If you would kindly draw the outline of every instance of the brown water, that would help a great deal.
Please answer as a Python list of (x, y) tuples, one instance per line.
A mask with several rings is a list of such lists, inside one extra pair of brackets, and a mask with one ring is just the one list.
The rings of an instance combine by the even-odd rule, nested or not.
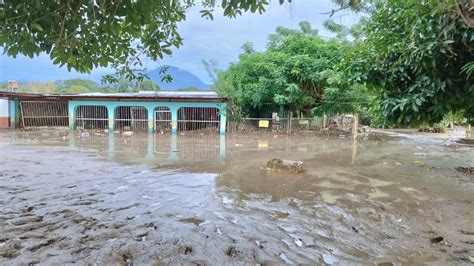
[[(290, 263), (347, 264), (402, 263), (469, 264), (474, 257), (474, 176), (454, 170), (459, 166), (474, 166), (474, 148), (466, 146), (458, 146), (447, 140), (416, 136), (354, 141), (337, 137), (233, 135), (225, 137), (201, 135), (190, 136), (140, 135), (129, 137), (96, 133), (87, 138), (66, 131), (16, 132), (3, 131), (0, 137), (0, 264), (56, 264), (145, 265), (187, 263), (220, 265), (229, 264), (285, 264)], [(265, 163), (272, 158), (303, 161), (305, 172), (296, 175), (266, 171)]]

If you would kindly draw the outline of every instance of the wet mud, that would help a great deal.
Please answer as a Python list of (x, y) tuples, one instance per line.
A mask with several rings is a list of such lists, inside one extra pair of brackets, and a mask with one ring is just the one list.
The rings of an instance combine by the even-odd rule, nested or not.
[[(0, 139), (0, 265), (94, 264), (99, 265), (155, 265), (184, 263), (209, 265), (254, 264), (274, 265), (295, 263), (318, 264), (370, 264), (395, 265), (420, 263), (470, 265), (474, 257), (474, 175), (456, 168), (474, 166), (474, 149), (448, 140), (432, 139), (428, 137), (398, 134), (389, 138), (370, 138), (354, 141), (340, 137), (235, 135), (224, 137), (213, 135), (179, 136), (135, 134), (132, 138), (96, 133), (85, 138), (67, 131), (49, 131), (33, 132), (1, 131)], [(296, 174), (267, 170), (266, 163), (273, 158), (303, 162), (304, 172)]]

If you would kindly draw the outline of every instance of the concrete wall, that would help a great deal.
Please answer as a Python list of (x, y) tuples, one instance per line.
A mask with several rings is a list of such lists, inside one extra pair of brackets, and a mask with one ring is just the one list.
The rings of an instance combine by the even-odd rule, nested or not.
[(8, 100), (6, 100), (0, 99), (0, 128), (9, 127), (9, 104)]
[(218, 108), (220, 111), (220, 128), (219, 130), (220, 134), (225, 134), (226, 130), (226, 125), (227, 107), (226, 103), (217, 103), (195, 102), (141, 102), (119, 101), (87, 101), (71, 100), (68, 105), (69, 107), (69, 125), (71, 129), (75, 129), (76, 125), (74, 120), (77, 106), (87, 105), (88, 106), (106, 106), (108, 111), (108, 122), (109, 130), (114, 130), (114, 126), (115, 108), (119, 106), (142, 106), (148, 109), (148, 131), (153, 133), (154, 127), (154, 111), (156, 107), (167, 107), (171, 110), (172, 129), (172, 133), (177, 133), (178, 109), (182, 107), (207, 107)]

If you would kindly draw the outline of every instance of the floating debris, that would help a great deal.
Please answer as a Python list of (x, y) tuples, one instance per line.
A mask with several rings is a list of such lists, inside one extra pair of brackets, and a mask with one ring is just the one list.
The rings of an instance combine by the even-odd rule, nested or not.
[(133, 136), (133, 132), (131, 131), (124, 131), (122, 134), (122, 136), (128, 137)]
[(293, 262), (285, 255), (287, 254), (282, 253), (278, 256), (286, 263), (289, 264), (293, 264)]
[(181, 219), (178, 221), (185, 223), (191, 223), (196, 225), (197, 226), (198, 226), (204, 222), (203, 220), (196, 218), (183, 218), (185, 219)]
[(457, 167), (456, 170), (460, 172), (462, 172), (468, 174), (473, 174), (474, 176), (474, 167)]
[(299, 161), (283, 160), (281, 159), (275, 158), (267, 162), (267, 166), (266, 169), (272, 171), (284, 171), (289, 172), (295, 174), (301, 173), (303, 170), (303, 161)]

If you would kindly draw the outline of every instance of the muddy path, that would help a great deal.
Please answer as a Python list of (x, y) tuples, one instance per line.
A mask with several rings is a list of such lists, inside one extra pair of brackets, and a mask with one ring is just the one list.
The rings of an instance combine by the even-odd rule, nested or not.
[[(399, 136), (389, 140), (377, 138), (354, 142), (348, 139), (301, 136), (195, 136), (137, 135), (131, 138), (94, 133), (89, 139), (67, 132), (6, 132), (0, 134), (0, 264), (51, 264), (148, 265), (186, 263), (218, 265), (231, 264), (273, 264), (306, 263), (336, 264), (419, 263), (469, 265), (474, 256), (474, 175), (456, 170), (456, 167), (474, 167), (474, 148), (447, 142), (433, 143)], [(264, 167), (267, 160), (275, 158), (304, 161), (305, 172), (297, 175), (268, 172)]]

